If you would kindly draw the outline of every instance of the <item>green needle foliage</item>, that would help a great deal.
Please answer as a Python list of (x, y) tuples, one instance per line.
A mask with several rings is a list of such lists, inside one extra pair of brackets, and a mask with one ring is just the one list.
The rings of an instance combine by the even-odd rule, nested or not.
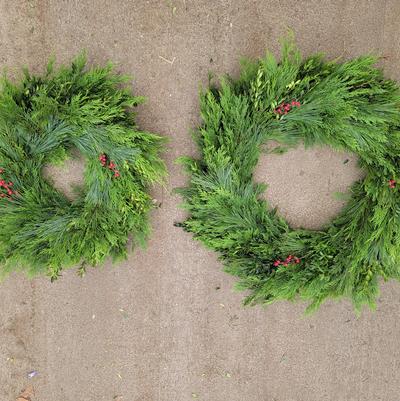
[[(400, 192), (395, 182), (399, 180), (400, 152), (400, 94), (396, 83), (383, 77), (382, 71), (374, 67), (377, 59), (368, 55), (346, 62), (326, 61), (320, 53), (303, 59), (291, 38), (283, 42), (281, 61), (277, 61), (270, 53), (256, 62), (244, 61), (239, 79), (224, 78), (220, 84), (202, 92), (200, 96), (202, 124), (195, 134), (201, 155), (200, 159), (182, 158), (190, 177), (189, 187), (180, 190), (190, 217), (181, 225), (209, 248), (218, 252), (229, 273), (239, 277), (239, 289), (251, 290), (245, 304), (265, 304), (280, 300), (309, 300), (309, 310), (314, 310), (327, 298), (349, 297), (358, 311), (364, 303), (374, 307), (380, 277), (400, 279)], [(366, 176), (352, 187), (350, 201), (341, 213), (323, 230), (292, 229), (260, 196), (267, 186), (253, 182), (253, 172), (265, 143), (270, 140), (279, 141), (284, 148), (294, 147), (302, 140), (307, 146), (322, 145), (355, 153)]]
[[(42, 76), (32, 76), (26, 70), (22, 82), (15, 84), (4, 77), (0, 94), (0, 268), (0, 276), (14, 270), (25, 270), (31, 275), (45, 273), (55, 280), (63, 268), (81, 263), (81, 273), (87, 264), (97, 265), (110, 255), (115, 259), (126, 256), (128, 237), (131, 233), (135, 243), (143, 244), (149, 232), (148, 213), (154, 204), (148, 193), (148, 186), (162, 180), (166, 173), (164, 164), (159, 156), (164, 140), (160, 137), (151, 133), (140, 131), (135, 124), (132, 109), (144, 100), (133, 95), (125, 86), (129, 78), (112, 73), (112, 65), (87, 69), (85, 56), (81, 55), (74, 60), (70, 66), (55, 70), (52, 63), (48, 64), (47, 72)], [(75, 201), (70, 201), (47, 180), (41, 175), (44, 165), (63, 162), (75, 148), (85, 157), (84, 182)]]

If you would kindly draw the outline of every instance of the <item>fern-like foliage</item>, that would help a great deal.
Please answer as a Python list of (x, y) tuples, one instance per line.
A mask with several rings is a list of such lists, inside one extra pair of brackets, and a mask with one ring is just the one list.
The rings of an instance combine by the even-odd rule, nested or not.
[[(397, 83), (383, 77), (382, 72), (374, 66), (376, 58), (370, 56), (360, 57), (347, 62), (327, 61), (319, 54), (303, 59), (291, 38), (283, 42), (281, 61), (276, 60), (270, 53), (256, 62), (244, 61), (239, 79), (226, 78), (218, 85), (203, 91), (200, 96), (202, 124), (195, 135), (201, 155), (200, 159), (181, 158), (190, 176), (189, 186), (180, 190), (190, 217), (180, 225), (210, 248), (219, 252), (228, 272), (240, 277), (239, 289), (251, 290), (245, 304), (267, 303), (282, 300), (304, 299), (310, 301), (309, 310), (314, 310), (327, 298), (349, 297), (358, 311), (364, 303), (374, 307), (380, 277), (400, 279), (400, 192), (396, 184), (400, 178), (400, 95)], [(287, 148), (295, 146), (302, 140), (308, 146), (325, 145), (357, 154), (367, 177), (353, 186), (351, 199), (340, 215), (321, 231), (293, 230), (260, 196), (265, 187), (253, 182), (253, 172), (263, 146), (269, 140), (277, 140)]]
[[(125, 257), (128, 237), (131, 233), (135, 243), (143, 244), (149, 232), (148, 212), (154, 206), (148, 191), (149, 185), (162, 181), (166, 172), (164, 164), (159, 157), (164, 141), (160, 136), (138, 130), (131, 109), (142, 102), (142, 98), (134, 96), (126, 86), (128, 78), (114, 73), (111, 65), (86, 69), (86, 56), (80, 55), (68, 66), (55, 69), (51, 61), (44, 76), (32, 76), (26, 70), (22, 81), (16, 84), (4, 77), (0, 94), (0, 179), (6, 183), (0, 190), (0, 250), (1, 276), (13, 270), (25, 270), (31, 275), (45, 272), (53, 279), (57, 278), (62, 268), (81, 264), (83, 270), (85, 265), (97, 265), (110, 255), (114, 258)], [(78, 149), (85, 159), (84, 185), (79, 190), (79, 196), (71, 202), (42, 175), (44, 165), (64, 161), (73, 149)]]

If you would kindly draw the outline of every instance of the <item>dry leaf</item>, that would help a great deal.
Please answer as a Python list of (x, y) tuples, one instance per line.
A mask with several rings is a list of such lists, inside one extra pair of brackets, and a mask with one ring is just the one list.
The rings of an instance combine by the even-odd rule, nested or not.
[(32, 398), (34, 395), (34, 389), (32, 385), (29, 385), (19, 396), (16, 400), (17, 401), (33, 401)]

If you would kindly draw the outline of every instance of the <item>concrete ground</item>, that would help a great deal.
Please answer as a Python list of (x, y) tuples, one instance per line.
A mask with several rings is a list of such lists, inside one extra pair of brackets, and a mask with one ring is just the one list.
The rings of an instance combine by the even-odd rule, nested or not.
[[(11, 69), (25, 65), (40, 72), (51, 53), (65, 63), (83, 48), (87, 49), (90, 63), (102, 63), (109, 59), (118, 63), (118, 70), (135, 75), (134, 87), (137, 93), (148, 97), (148, 102), (137, 111), (140, 127), (170, 137), (167, 159), (170, 177), (166, 190), (155, 189), (154, 195), (163, 205), (152, 216), (154, 231), (146, 251), (138, 250), (124, 263), (92, 270), (81, 280), (74, 271), (67, 271), (56, 284), (40, 278), (30, 281), (20, 274), (13, 275), (0, 285), (0, 401), (15, 400), (21, 389), (32, 383), (37, 401), (276, 401), (398, 401), (400, 376), (400, 283), (384, 283), (376, 313), (366, 311), (357, 319), (349, 302), (327, 303), (312, 317), (303, 317), (304, 304), (281, 303), (265, 308), (242, 308), (242, 295), (232, 290), (235, 279), (223, 273), (216, 256), (172, 224), (185, 216), (177, 207), (180, 200), (170, 190), (185, 183), (186, 178), (174, 161), (177, 156), (196, 152), (188, 131), (198, 123), (198, 84), (207, 82), (208, 71), (237, 73), (239, 56), (261, 56), (267, 47), (277, 52), (279, 37), (292, 27), (303, 52), (325, 51), (329, 57), (351, 57), (373, 50), (385, 55), (384, 68), (389, 76), (399, 79), (400, 3), (395, 0), (276, 1), (258, 0), (120, 0), (116, 1), (86, 0), (0, 0), (0, 62)], [(300, 148), (282, 156), (267, 156), (260, 163), (256, 178), (271, 183), (270, 199), (294, 225), (318, 227), (334, 215), (341, 206), (332, 197), (333, 192), (343, 190), (359, 175), (354, 161), (343, 165), (346, 156), (324, 148), (305, 151)], [(74, 180), (82, 174), (79, 163), (70, 165), (61, 176), (61, 181)], [(33, 369), (39, 373), (29, 380), (27, 373)], [(282, 193), (281, 184), (284, 180), (288, 189)]]

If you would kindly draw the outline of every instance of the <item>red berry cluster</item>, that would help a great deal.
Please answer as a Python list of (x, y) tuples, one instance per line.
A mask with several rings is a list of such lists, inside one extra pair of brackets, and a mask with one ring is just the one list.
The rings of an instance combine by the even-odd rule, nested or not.
[(394, 179), (390, 179), (388, 182), (389, 184), (389, 188), (395, 188), (396, 184), (396, 181)]
[(272, 264), (276, 267), (280, 265), (287, 266), (291, 263), (297, 264), (300, 263), (300, 258), (296, 257), (298, 256), (289, 255), (286, 259), (285, 261), (277, 260)]
[(2, 175), (4, 173), (4, 169), (0, 168), (0, 198), (6, 198), (11, 199), (14, 194), (16, 193), (12, 188), (14, 184), (10, 181), (8, 182), (1, 177), (1, 173)]
[(112, 160), (109, 161), (107, 166), (107, 157), (105, 154), (101, 154), (99, 157), (100, 162), (103, 167), (107, 167), (111, 170), (112, 170), (114, 174), (114, 178), (118, 178), (120, 175), (119, 170), (117, 170), (116, 165)]
[(300, 102), (294, 100), (290, 103), (283, 103), (277, 107), (274, 111), (276, 113), (280, 115), (286, 114), (290, 111), (292, 107), (299, 107), (301, 106)]

